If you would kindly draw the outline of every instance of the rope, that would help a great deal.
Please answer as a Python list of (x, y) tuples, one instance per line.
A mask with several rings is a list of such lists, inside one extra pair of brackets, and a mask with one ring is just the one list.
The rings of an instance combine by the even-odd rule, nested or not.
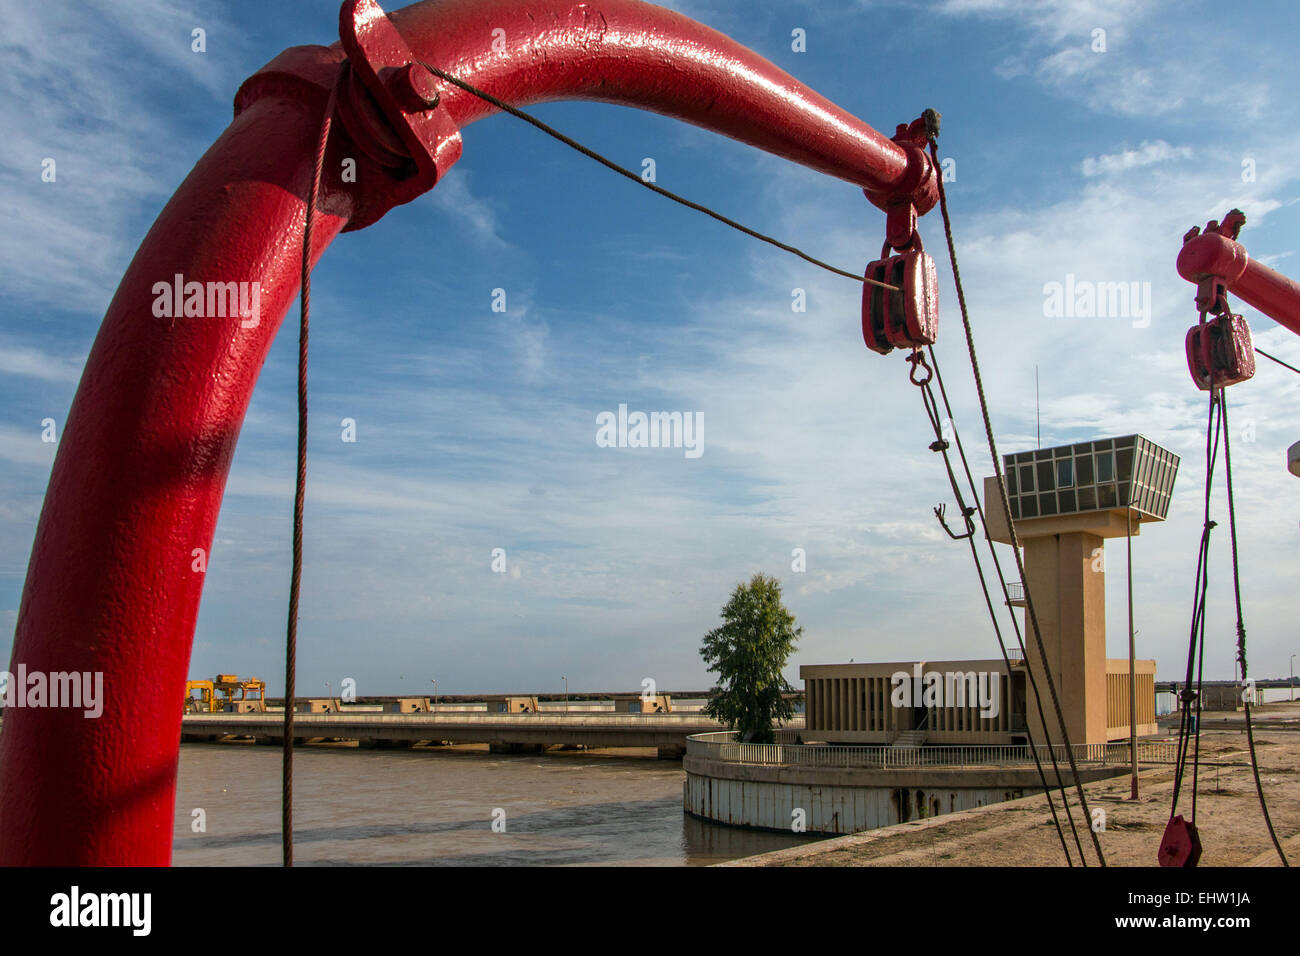
[[(1233, 571), (1233, 581), (1236, 615), (1237, 646), (1243, 687), (1247, 686), (1246, 638), (1241, 599), (1240, 580), (1230, 450), (1230, 431), (1228, 422), (1226, 397), (1221, 390), (1220, 404), (1224, 438), (1225, 472), (1229, 512), (1229, 526)], [(1284, 867), (1290, 866), (1274, 828), (1267, 806), (1260, 777), (1253, 733), (1249, 698), (1243, 694), (1243, 708), (1253, 775), (1259, 802), (1270, 838)]]
[[(953, 435), (975, 505), (982, 522), (987, 529), (979, 493), (974, 482), (946, 392), (933, 345), (927, 347), (934, 377), (938, 384), (948, 418), (952, 425)], [(997, 639), (1009, 680), (1012, 671), (1010, 659), (990, 594), (984, 570), (972, 534), (956, 536), (949, 531), (951, 538), (963, 537), (968, 541), (986, 605)], [(1051, 791), (1052, 787), (1048, 784), (1032, 732), (1026, 722), (1025, 734), (1029, 741), (1029, 747), (1067, 863), (1070, 867), (1074, 865)], [(1063, 778), (1050, 745), (1047, 752), (1062, 796), (1062, 803), (1068, 818), (1082, 865), (1086, 866), (1086, 861), (1073, 816), (1065, 793)], [(930, 389), (927, 378), (921, 385), (928, 415), (937, 438), (932, 450), (941, 450), (956, 492), (956, 486), (937, 414), (929, 414), (933, 397), (925, 395)], [(985, 539), (989, 544), (1005, 600), (1009, 606), (1010, 596), (1002, 570), (986, 531)], [(1027, 666), (1026, 673), (1033, 688), (1040, 720), (1045, 728), (1046, 724), (1031, 671)], [(1022, 655), (1025, 648), (1013, 613), (1011, 619)], [(958, 502), (962, 504), (960, 492), (957, 492)], [(942, 522), (940, 509), (935, 509)], [(936, 449), (935, 445), (945, 446)]]
[[(1013, 554), (1021, 581), (1025, 583), (1024, 565), (1014, 521), (1010, 519), (1011, 510), (979, 368), (967, 306), (961, 281), (942, 177), (937, 177), (939, 201), (973, 374), (979, 398), (984, 425), (1004, 511), (1007, 516)], [(1059, 699), (1050, 669), (1043, 667), (1074, 781), (1074, 785), (1085, 819), (1091, 819)], [(1030, 591), (1027, 584), (1024, 588), (1027, 616), (1031, 622), (1041, 660), (1046, 661), (1047, 657)], [(1096, 831), (1089, 827), (1089, 831), (1100, 865), (1106, 866), (1104, 855)], [(933, 164), (938, 169), (937, 141), (932, 134), (929, 139), (930, 152)]]
[(311, 258), (313, 222), (323, 170), (324, 160), (338, 88), (336, 83), (331, 89), (320, 128), (312, 179), (305, 211), (301, 260), (300, 324), (297, 378), (297, 403), (298, 407), (295, 494), (293, 520), (292, 564), (287, 626), (285, 676), (285, 703), (283, 728), (282, 783), (282, 855), (284, 867), (293, 867), (293, 779), (294, 703), (296, 676), (296, 646), (302, 564), (303, 519), (305, 495), (308, 411), (307, 388)]
[(1300, 369), (1256, 347), (1254, 350), (1257, 354), (1261, 355), (1282, 366), (1300, 375)]
[[(1010, 592), (996, 550), (987, 534), (987, 523), (978, 487), (975, 483), (947, 394), (934, 346), (926, 347), (948, 418), (952, 425), (953, 436), (972, 497), (982, 524), (986, 531), (985, 538), (1003, 594), (1005, 606), (1010, 606)], [(1027, 720), (1025, 731), (1034, 760), (1068, 865), (1074, 865), (1071, 857), (1042, 766), (1038, 758), (1033, 735)], [(1082, 866), (1087, 866), (1078, 831), (1065, 789), (1064, 777), (1057, 762), (1054, 750), (1048, 745), (1047, 752), (1062, 799), (1062, 804), (1069, 822)], [(972, 538), (970, 542), (973, 557), (1002, 655), (1009, 675), (1011, 671), (1010, 658), (988, 592), (984, 571)], [(1047, 724), (1033, 671), (1026, 663), (1026, 674), (1041, 725), (1046, 728)], [(1027, 660), (1026, 650), (1017, 618), (1010, 614), (1013, 631), (1023, 659)]]
[(423, 61), (417, 61), (436, 76), (489, 103), (498, 109), (522, 120), (569, 147), (620, 175), (664, 197), (716, 220), (746, 235), (779, 248), (831, 273), (893, 291), (900, 291), (897, 287), (836, 267), (814, 257), (793, 246), (743, 225), (711, 209), (655, 184), (644, 180), (635, 172), (620, 165), (576, 141), (528, 113), (521, 110), (478, 88)]
[[(1197, 664), (1198, 656), (1203, 663), (1205, 609), (1208, 586), (1208, 549), (1211, 532), (1217, 525), (1209, 516), (1214, 469), (1221, 433), (1216, 412), (1217, 390), (1211, 388), (1210, 393), (1206, 437), (1206, 482), (1203, 511), (1203, 530), (1199, 546), (1186, 673), (1181, 699), (1178, 748), (1169, 820), (1173, 820), (1177, 808), (1188, 757), (1192, 747), (1192, 729), (1194, 725), (1197, 743), (1193, 763), (1193, 790), (1191, 822), (1195, 821), (1196, 799), (1196, 781), (1198, 777), (1201, 679)], [(1195, 720), (1190, 715), (1193, 702), (1196, 706)]]
[[(1214, 369), (1210, 369), (1209, 407), (1206, 434), (1206, 473), (1203, 526), (1197, 565), (1185, 687), (1182, 696), (1177, 764), (1169, 820), (1174, 819), (1190, 749), (1192, 764), (1192, 796), (1191, 823), (1195, 822), (1198, 785), (1200, 724), (1205, 633), (1206, 599), (1208, 588), (1208, 554), (1210, 533), (1217, 524), (1209, 518), (1214, 473), (1216, 468), (1219, 442), (1222, 438), (1224, 452), (1237, 639), (1237, 656), (1243, 688), (1248, 686), (1245, 625), (1241, 598), (1239, 556), (1237, 541), (1226, 395), (1223, 388), (1214, 386), (1213, 375)], [(1252, 771), (1257, 797), (1270, 838), (1283, 866), (1290, 866), (1276, 833), (1267, 805), (1260, 778), (1249, 699), (1243, 694), (1243, 708)], [(1192, 731), (1189, 713), (1194, 698), (1196, 706), (1194, 746), (1191, 740)], [(1196, 692), (1190, 690), (1194, 664), (1196, 672)], [(1291, 369), (1286, 363), (1264, 352), (1259, 353)], [(1201, 312), (1201, 322), (1205, 323), (1206, 313)]]

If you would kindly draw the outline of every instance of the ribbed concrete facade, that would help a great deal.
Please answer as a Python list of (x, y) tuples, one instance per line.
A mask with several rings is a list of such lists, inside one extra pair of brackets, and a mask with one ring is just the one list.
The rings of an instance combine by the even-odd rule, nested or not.
[[(799, 669), (806, 689), (805, 742), (889, 744), (910, 733), (918, 744), (987, 746), (1026, 743), (1026, 677), (1023, 662), (1013, 660), (1010, 672), (1001, 660), (966, 660), (818, 665), (805, 665)], [(1093, 735), (1100, 740), (1080, 739), (1080, 743), (1127, 739), (1129, 735), (1128, 660), (1121, 658), (1105, 659), (1103, 693), (1096, 696), (1106, 704), (1094, 717), (1106, 729)], [(1155, 735), (1155, 663), (1152, 659), (1135, 661), (1137, 692), (1137, 735)], [(921, 675), (939, 675), (940, 703), (929, 704), (922, 693), (915, 693), (907, 706), (896, 706), (897, 674), (913, 680), (919, 666)], [(1072, 705), (1076, 715), (1083, 712), (1083, 702), (1062, 693), (1068, 720)], [(979, 688), (993, 692), (990, 675), (997, 674), (996, 692), (989, 695), (995, 706), (979, 701)], [(1052, 721), (1051, 701), (1044, 701), (1045, 712)], [(1047, 739), (1036, 729), (1034, 742), (1041, 743)]]
[[(1107, 714), (1107, 736), (1109, 740), (1126, 739), (1129, 733), (1130, 706), (1129, 701), (1129, 668), (1127, 659), (1107, 659), (1106, 688)], [(1156, 664), (1154, 660), (1137, 660), (1134, 667), (1137, 692), (1136, 705), (1138, 736), (1154, 735), (1159, 733), (1155, 715), (1155, 678)]]
[[(893, 742), (904, 732), (923, 731), (926, 743), (950, 745), (992, 745), (1024, 742), (1024, 669), (1013, 662), (1010, 672), (1001, 660), (954, 661), (808, 665), (799, 668), (806, 694), (806, 740), (885, 745)], [(904, 673), (911, 682), (919, 664), (921, 675), (939, 674), (941, 701), (936, 705), (926, 705), (923, 689), (914, 694), (910, 692), (907, 706), (897, 706), (897, 675)], [(979, 696), (981, 685), (989, 694), (989, 701), (982, 707)]]

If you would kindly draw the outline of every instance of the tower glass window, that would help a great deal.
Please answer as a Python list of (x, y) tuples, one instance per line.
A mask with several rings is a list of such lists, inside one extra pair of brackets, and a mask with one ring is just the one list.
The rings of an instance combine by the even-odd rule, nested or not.
[(1118, 479), (1123, 482), (1130, 480), (1133, 470), (1134, 453), (1132, 448), (1117, 448), (1116, 454), (1117, 472)]
[(1081, 486), (1090, 485), (1094, 483), (1094, 478), (1093, 455), (1089, 452), (1077, 454), (1075, 460), (1078, 481)]
[(1038, 477), (1039, 491), (1050, 491), (1054, 489), (1054, 477), (1052, 463), (1049, 459), (1048, 461), (1041, 461), (1037, 463)]

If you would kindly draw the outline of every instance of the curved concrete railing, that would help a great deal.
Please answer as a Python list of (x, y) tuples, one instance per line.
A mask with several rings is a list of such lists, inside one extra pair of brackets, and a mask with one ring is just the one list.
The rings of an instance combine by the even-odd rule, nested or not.
[[(735, 731), (696, 734), (687, 738), (687, 756), (719, 762), (771, 766), (883, 769), (911, 767), (954, 767), (1031, 766), (1033, 757), (1028, 746), (930, 746), (910, 748), (797, 743), (802, 732), (794, 729), (775, 730), (776, 741), (770, 744), (739, 742)], [(1121, 765), (1129, 762), (1128, 743), (1074, 745), (1075, 762), (1093, 765)], [(1176, 762), (1176, 746), (1172, 743), (1138, 742), (1138, 763), (1161, 764)], [(1067, 761), (1066, 746), (1036, 747), (1040, 761), (1050, 764), (1052, 755), (1059, 763)]]
[[(325, 728), (345, 725), (426, 728), (477, 726), (538, 726), (567, 724), (599, 726), (603, 728), (680, 728), (682, 724), (713, 725), (718, 723), (698, 713), (668, 714), (621, 714), (594, 712), (551, 712), (506, 714), (474, 712), (417, 712), (405, 714), (345, 713), (296, 714), (294, 723), (300, 728)], [(184, 724), (197, 727), (206, 724), (256, 726), (262, 723), (279, 728), (281, 721), (280, 712), (186, 714)]]

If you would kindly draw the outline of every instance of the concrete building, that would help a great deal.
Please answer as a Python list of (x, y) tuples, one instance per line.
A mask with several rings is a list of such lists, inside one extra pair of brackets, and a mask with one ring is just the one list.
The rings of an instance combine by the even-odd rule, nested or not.
[(644, 713), (649, 714), (674, 712), (671, 695), (659, 694), (646, 697), (620, 697), (615, 700), (615, 710), (620, 713)]
[(1026, 694), (1024, 668), (1014, 663), (1010, 673), (1002, 660), (937, 661), (804, 665), (799, 670), (806, 690), (805, 740), (865, 744), (924, 743), (948, 745), (1024, 743)]
[(537, 698), (533, 696), (506, 696), (503, 700), (488, 702), (488, 712), (515, 714), (526, 713), (538, 713), (540, 709)]
[[(1001, 659), (976, 660), (806, 665), (800, 668), (807, 702), (804, 741), (843, 744), (913, 746), (923, 745), (974, 746), (1027, 744), (1028, 706), (1033, 705), (1023, 660), (1012, 659), (1010, 671)], [(1125, 739), (1129, 736), (1128, 660), (1106, 659), (1104, 673), (1104, 736), (1099, 740), (1072, 739), (1071, 743), (1095, 743)], [(1138, 660), (1135, 667), (1138, 692), (1138, 735), (1155, 734), (1155, 660)], [(1045, 739), (1036, 731), (1034, 741), (1041, 744)], [(1044, 710), (1051, 722), (1053, 711)]]
[(400, 714), (411, 713), (431, 713), (431, 702), (429, 697), (402, 697), (384, 703), (383, 712)]

